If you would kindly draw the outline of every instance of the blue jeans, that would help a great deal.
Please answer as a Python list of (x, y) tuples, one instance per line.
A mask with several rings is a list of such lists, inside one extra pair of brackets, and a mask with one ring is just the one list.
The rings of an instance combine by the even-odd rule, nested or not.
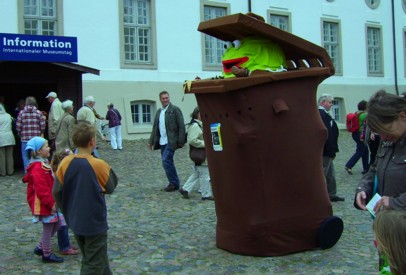
[(70, 243), (68, 231), (68, 226), (64, 225), (66, 226), (61, 226), (57, 232), (58, 245), (59, 251), (65, 251), (69, 249), (70, 247)]
[(21, 149), (23, 164), (24, 169), (24, 173), (26, 173), (26, 170), (28, 166), (28, 163), (29, 159), (26, 152), (25, 151), (26, 146), (28, 142), (29, 141), (21, 141)]
[(176, 169), (174, 165), (174, 161), (173, 159), (175, 151), (171, 150), (168, 145), (161, 145), (161, 150), (162, 164), (169, 182), (169, 184), (171, 184), (177, 187), (179, 187), (179, 178)]
[(353, 139), (356, 143), (356, 150), (352, 157), (349, 160), (346, 165), (346, 167), (351, 168), (353, 168), (360, 158), (362, 158), (362, 162), (363, 168), (364, 171), (368, 171), (369, 167), (369, 153), (368, 146), (364, 144), (364, 142), (360, 140), (360, 134), (362, 134), (358, 131), (351, 134)]
[(98, 152), (97, 148), (94, 148), (93, 152), (93, 156), (97, 158), (100, 158), (100, 156)]

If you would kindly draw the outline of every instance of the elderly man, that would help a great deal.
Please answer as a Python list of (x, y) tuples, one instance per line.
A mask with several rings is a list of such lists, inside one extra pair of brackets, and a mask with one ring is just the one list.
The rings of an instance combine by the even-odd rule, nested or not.
[[(96, 102), (95, 101), (93, 96), (87, 96), (84, 101), (84, 106), (79, 109), (77, 115), (77, 120), (84, 120), (89, 122), (93, 125), (94, 125), (97, 130), (98, 128), (96, 123), (97, 119), (104, 119), (98, 115), (94, 108)], [(101, 135), (100, 131), (96, 131), (96, 135), (98, 139), (103, 140), (105, 139)], [(99, 154), (96, 148), (95, 148), (93, 153), (95, 157), (99, 157)]]
[(323, 94), (318, 101), (318, 107), (321, 118), (326, 128), (328, 133), (328, 137), (325, 143), (323, 150), (323, 168), (324, 174), (326, 181), (328, 194), (331, 202), (335, 202), (340, 201), (344, 201), (345, 199), (336, 195), (337, 190), (336, 183), (335, 173), (335, 169), (333, 161), (336, 157), (336, 153), (339, 151), (338, 146), (338, 141), (339, 131), (337, 125), (335, 121), (332, 117), (329, 112), (333, 104), (333, 97), (328, 94)]
[(75, 119), (73, 115), (73, 103), (71, 100), (67, 100), (62, 103), (62, 109), (64, 110), (64, 114), (62, 116), (58, 121), (55, 142), (56, 150), (67, 148), (74, 150), (75, 146), (72, 140), (72, 135), (73, 129), (75, 125)]
[(53, 92), (49, 92), (49, 93), (46, 97), (51, 105), (48, 116), (48, 134), (49, 144), (51, 148), (51, 155), (55, 148), (55, 139), (57, 128), (57, 123), (59, 119), (60, 119), (64, 112), (62, 108), (62, 104), (58, 98), (56, 93), (52, 91)]

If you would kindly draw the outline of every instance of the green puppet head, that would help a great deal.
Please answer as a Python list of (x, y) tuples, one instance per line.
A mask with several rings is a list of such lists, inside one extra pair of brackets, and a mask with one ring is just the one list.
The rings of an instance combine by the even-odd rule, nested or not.
[(278, 44), (271, 42), (270, 40), (258, 37), (248, 37), (241, 40), (234, 40), (236, 41), (226, 43), (226, 50), (222, 57), (223, 71), (223, 76), (226, 78), (235, 77), (231, 70), (234, 65), (240, 68), (246, 68), (250, 73), (256, 70), (273, 71), (280, 71), (281, 68), (286, 65), (284, 53)]

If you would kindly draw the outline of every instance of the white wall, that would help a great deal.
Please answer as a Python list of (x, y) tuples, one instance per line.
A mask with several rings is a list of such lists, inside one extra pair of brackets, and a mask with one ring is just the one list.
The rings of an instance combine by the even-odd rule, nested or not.
[(18, 20), (17, 4), (16, 0), (14, 5), (11, 5), (9, 1), (3, 1), (0, 1), (0, 32), (3, 33), (18, 33)]
[[(155, 100), (159, 106), (158, 93), (163, 90), (169, 90), (173, 103), (182, 108), (186, 121), (196, 104), (194, 95), (186, 95), (182, 102), (182, 83), (195, 77), (208, 78), (219, 75), (221, 71), (202, 71), (202, 34), (196, 30), (201, 19), (201, 1), (195, 0), (155, 0), (157, 69), (152, 70), (142, 69), (120, 69), (119, 1), (79, 0), (63, 0), (63, 14), (64, 35), (78, 37), (79, 64), (100, 69), (100, 76), (87, 74), (83, 76), (84, 83), (83, 87), (84, 95), (95, 95), (97, 102), (97, 109), (100, 113), (105, 114), (107, 102), (113, 101), (117, 108), (124, 113), (125, 120), (123, 130), (124, 138), (132, 139), (147, 136), (148, 129), (135, 129), (131, 124), (128, 108), (129, 102), (133, 100)], [(252, 0), (252, 11), (267, 19), (269, 10), (287, 12), (291, 13), (292, 33), (318, 45), (322, 42), (321, 26), (322, 18), (340, 20), (341, 34), (343, 76), (331, 76), (321, 84), (318, 93), (328, 92), (343, 100), (343, 112), (353, 111), (360, 100), (369, 98), (373, 92), (381, 88), (394, 92), (394, 69), (391, 12), (391, 1), (380, 1), (380, 6), (372, 11), (363, 0), (354, 1), (298, 0), (266, 0), (256, 1)], [(367, 76), (366, 27), (367, 22), (381, 26), (383, 37), (384, 77), (371, 77)], [(403, 33), (406, 28), (406, 16), (400, 0), (395, 2), (397, 46), (398, 82), (401, 91), (406, 90)], [(9, 33), (18, 33), (18, 18), (17, 1), (2, 0), (0, 4), (0, 32)], [(217, 2), (230, 4), (231, 14), (248, 12), (248, 0), (218, 0)]]

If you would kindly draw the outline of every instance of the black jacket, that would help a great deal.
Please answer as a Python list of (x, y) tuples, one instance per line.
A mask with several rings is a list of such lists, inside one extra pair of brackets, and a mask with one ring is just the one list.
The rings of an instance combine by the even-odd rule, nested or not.
[(327, 156), (333, 158), (335, 158), (336, 154), (339, 150), (338, 145), (338, 141), (339, 131), (336, 123), (332, 117), (327, 113), (325, 109), (319, 108), (319, 112), (322, 120), (328, 132), (328, 137), (323, 149), (323, 156)]
[[(183, 147), (186, 142), (185, 139), (185, 127), (184, 122), (183, 115), (180, 109), (176, 106), (170, 103), (165, 113), (165, 123), (168, 140), (168, 145), (170, 149), (175, 150)], [(149, 141), (149, 144), (152, 144), (154, 150), (160, 149), (159, 138), (160, 140), (159, 124), (159, 120), (161, 109), (159, 109), (155, 116), (153, 127)]]

